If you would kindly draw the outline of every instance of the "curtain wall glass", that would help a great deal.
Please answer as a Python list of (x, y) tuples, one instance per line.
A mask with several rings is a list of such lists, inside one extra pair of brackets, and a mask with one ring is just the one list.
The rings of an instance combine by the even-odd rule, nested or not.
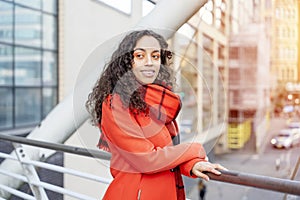
[(57, 19), (57, 0), (0, 0), (0, 96), (0, 131), (11, 130), (11, 129), (35, 126), (46, 116), (57, 103), (58, 90), (57, 41)]

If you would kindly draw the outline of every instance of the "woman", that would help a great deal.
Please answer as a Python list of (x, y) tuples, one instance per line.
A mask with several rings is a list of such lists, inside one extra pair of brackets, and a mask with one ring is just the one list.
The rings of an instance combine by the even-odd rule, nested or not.
[(94, 124), (98, 126), (102, 133), (98, 144), (99, 148), (110, 151), (112, 155), (110, 166), (111, 173), (114, 179), (107, 189), (103, 199), (129, 200), (134, 199), (148, 200), (165, 199), (170, 200), (185, 199), (183, 184), (181, 174), (189, 177), (209, 179), (203, 172), (207, 171), (217, 174), (221, 174), (217, 169), (224, 169), (221, 165), (208, 162), (203, 147), (198, 143), (180, 144), (176, 142), (178, 131), (175, 119), (181, 107), (180, 97), (172, 92), (173, 80), (174, 79), (170, 66), (172, 54), (168, 49), (168, 44), (161, 35), (149, 30), (141, 30), (129, 33), (121, 42), (111, 58), (89, 96), (86, 106), (91, 114)]

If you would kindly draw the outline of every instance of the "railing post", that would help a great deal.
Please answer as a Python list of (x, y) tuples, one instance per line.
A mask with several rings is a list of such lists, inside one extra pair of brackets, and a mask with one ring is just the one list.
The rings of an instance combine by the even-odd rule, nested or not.
[(24, 161), (25, 161), (29, 160), (28, 156), (25, 151), (21, 144), (12, 143), (15, 148), (15, 151), (18, 159), (24, 170), (23, 172), (27, 179), (32, 192), (36, 199), (44, 200), (48, 200), (47, 194), (46, 193), (43, 187), (31, 184), (32, 180), (34, 182), (40, 182), (40, 180), (37, 173), (35, 168), (33, 165), (24, 163)]

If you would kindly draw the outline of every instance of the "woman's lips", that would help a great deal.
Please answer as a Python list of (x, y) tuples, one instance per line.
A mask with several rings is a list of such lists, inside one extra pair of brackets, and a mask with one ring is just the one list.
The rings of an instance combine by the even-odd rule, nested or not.
[(141, 72), (144, 76), (149, 77), (153, 77), (155, 75), (155, 71), (153, 70), (141, 70)]

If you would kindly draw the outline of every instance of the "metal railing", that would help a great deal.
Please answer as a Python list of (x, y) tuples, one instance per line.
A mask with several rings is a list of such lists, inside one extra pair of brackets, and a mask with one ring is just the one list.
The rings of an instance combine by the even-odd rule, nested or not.
[[(23, 150), (22, 146), (18, 144), (23, 144), (60, 151), (66, 153), (70, 153), (78, 155), (93, 157), (108, 160), (111, 158), (109, 153), (88, 149), (60, 144), (57, 144), (29, 139), (22, 137), (6, 135), (0, 135), (0, 139), (14, 143), (15, 148), (16, 156), (0, 152), (0, 158), (14, 160), (12, 161), (20, 162), (24, 170), (24, 175), (17, 174), (0, 168), (0, 174), (14, 178), (15, 180), (19, 180), (29, 185), (33, 195), (30, 195), (8, 186), (0, 184), (0, 189), (23, 199), (34, 200), (48, 200), (45, 190), (49, 190), (58, 193), (82, 200), (96, 200), (96, 198), (92, 197), (58, 186), (41, 181), (37, 175), (36, 169), (41, 168), (57, 172), (63, 174), (69, 174), (81, 178), (86, 179), (100, 183), (109, 184), (111, 180), (91, 174), (68, 168), (40, 161), (31, 160), (26, 157), (26, 154)], [(0, 200), (4, 199), (0, 197)]]
[[(27, 171), (34, 172), (24, 175), (16, 174), (0, 169), (0, 174), (20, 180), (29, 184), (33, 194), (33, 196), (30, 195), (4, 185), (0, 185), (0, 189), (22, 198), (31, 200), (36, 199), (48, 199), (45, 193), (45, 189), (53, 191), (79, 199), (86, 200), (94, 200), (95, 198), (91, 197), (54, 185), (41, 181), (40, 182), (39, 178), (32, 175), (36, 175), (35, 168), (43, 168), (65, 174), (69, 174), (94, 181), (109, 184), (111, 180), (100, 177), (93, 174), (86, 173), (71, 169), (39, 161), (34, 161), (26, 158), (26, 156), (22, 155), (22, 149), (18, 150), (19, 146), (15, 145), (17, 154), (21, 154), (17, 158), (8, 154), (0, 153), (0, 157), (7, 159), (11, 159), (21, 163), (23, 166), (27, 167)], [(247, 186), (296, 195), (300, 195), (300, 181), (289, 180), (252, 174), (233, 171), (222, 171), (222, 175), (218, 176), (211, 173), (207, 173), (212, 180)], [(24, 144), (63, 152), (72, 153), (78, 155), (93, 157), (105, 160), (110, 160), (110, 154), (106, 152), (61, 144), (54, 144), (43, 141), (39, 141), (16, 136), (4, 135), (0, 135), (0, 140), (8, 141), (19, 144)], [(32, 177), (28, 177), (29, 174)], [(2, 200), (1, 196), (0, 200)]]

